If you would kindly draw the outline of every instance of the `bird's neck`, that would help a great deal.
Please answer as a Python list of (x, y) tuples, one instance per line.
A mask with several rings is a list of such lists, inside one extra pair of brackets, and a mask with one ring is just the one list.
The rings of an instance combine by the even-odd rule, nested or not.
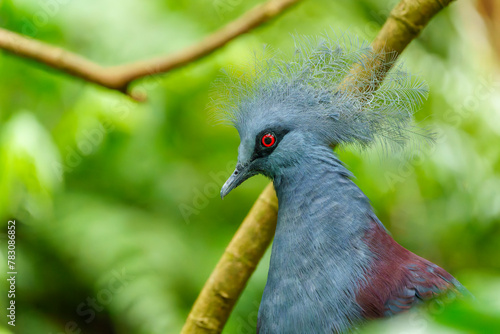
[[(318, 319), (303, 326), (313, 326), (312, 332), (328, 332), (329, 329), (318, 327), (324, 324), (333, 324), (340, 330), (349, 328), (349, 324), (360, 316), (360, 311), (355, 299), (355, 292), (372, 260), (373, 256), (363, 239), (370, 227), (370, 218), (373, 214), (368, 199), (350, 179), (350, 174), (331, 150), (326, 148), (313, 150), (302, 160), (273, 177), (279, 203), (278, 222), (272, 252), (268, 279), (259, 314), (263, 323), (275, 328), (287, 328), (287, 326), (300, 326), (300, 319)], [(281, 323), (279, 314), (286, 314), (285, 318), (291, 324)], [(292, 309), (283, 308), (279, 305), (297, 305)], [(305, 332), (312, 328), (303, 328)]]
[[(351, 179), (351, 175), (331, 149), (326, 147), (312, 150), (300, 161), (283, 172), (275, 176), (274, 181), (279, 203), (278, 222), (276, 233), (275, 242), (282, 243), (282, 247), (289, 250), (298, 246), (308, 248), (325, 247), (332, 257), (342, 256), (344, 248), (356, 243), (361, 242), (370, 226), (370, 217), (375, 217), (368, 199)], [(322, 252), (317, 253), (313, 252), (304, 256), (325, 256)]]
[[(326, 147), (314, 148), (294, 165), (287, 168), (276, 174), (273, 181), (278, 196), (280, 216), (278, 232), (286, 231), (286, 226), (299, 228), (304, 227), (321, 230), (325, 229), (325, 233), (333, 234), (338, 238), (355, 238), (360, 236), (352, 233), (356, 230), (369, 228), (369, 221), (364, 217), (373, 215), (372, 208), (367, 197), (351, 179), (352, 175), (342, 163), (331, 149)], [(349, 229), (342, 228), (345, 224), (349, 225)], [(313, 216), (317, 221), (310, 221)]]

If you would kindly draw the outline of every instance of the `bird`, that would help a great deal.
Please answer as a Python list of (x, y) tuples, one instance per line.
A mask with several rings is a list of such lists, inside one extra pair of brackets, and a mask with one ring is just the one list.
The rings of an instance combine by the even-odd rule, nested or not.
[[(389, 52), (372, 50), (370, 44), (354, 36), (343, 35), (339, 37), (323, 35), (317, 37), (295, 37), (293, 55), (280, 58), (275, 55), (256, 57), (252, 72), (239, 75), (227, 72), (219, 82), (222, 93), (214, 101), (223, 118), (237, 129), (240, 138), (237, 167), (221, 188), (221, 199), (251, 176), (262, 174), (272, 180), (279, 203), (278, 214), (267, 279), (258, 312), (257, 334), (305, 333), (348, 333), (369, 320), (393, 316), (431, 299), (446, 295), (461, 296), (467, 291), (460, 282), (439, 266), (413, 253), (397, 243), (376, 215), (368, 198), (353, 181), (353, 176), (332, 148), (339, 146), (365, 149), (374, 145), (389, 154), (402, 147), (432, 139), (432, 134), (416, 125), (413, 116), (427, 98), (428, 88), (424, 81), (412, 74)], [(383, 66), (392, 68), (387, 74)]]

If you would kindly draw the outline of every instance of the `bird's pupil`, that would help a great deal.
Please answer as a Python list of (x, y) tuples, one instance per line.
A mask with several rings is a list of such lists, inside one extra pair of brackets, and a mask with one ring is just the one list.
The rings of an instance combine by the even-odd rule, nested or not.
[(276, 140), (273, 134), (269, 133), (268, 133), (264, 135), (261, 140), (261, 144), (266, 147), (270, 147), (274, 145)]

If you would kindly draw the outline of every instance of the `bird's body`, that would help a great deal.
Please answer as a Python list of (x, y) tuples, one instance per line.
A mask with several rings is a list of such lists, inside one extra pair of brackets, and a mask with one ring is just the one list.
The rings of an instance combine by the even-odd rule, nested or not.
[(294, 58), (288, 62), (270, 62), (259, 68), (253, 87), (244, 86), (224, 96), (235, 96), (235, 101), (225, 105), (240, 136), (238, 163), (234, 172), (220, 191), (222, 197), (254, 174), (264, 174), (273, 180), (279, 203), (278, 219), (267, 281), (259, 311), (257, 330), (259, 334), (328, 333), (347, 333), (365, 320), (393, 315), (402, 312), (423, 301), (448, 292), (459, 292), (462, 288), (459, 282), (444, 270), (407, 250), (395, 242), (375, 215), (368, 199), (351, 179), (351, 175), (331, 149), (331, 145), (350, 143), (366, 146), (379, 139), (384, 143), (403, 142), (415, 129), (410, 126), (411, 116), (426, 94), (426, 87), (399, 68), (388, 73), (386, 81), (380, 82), (385, 75), (375, 70), (362, 81), (350, 77), (352, 66), (362, 66), (377, 57), (383, 61), (389, 57), (375, 53), (367, 46), (340, 45), (325, 38), (312, 48), (299, 46)]
[(366, 196), (350, 179), (350, 174), (330, 150), (324, 149), (308, 153), (286, 176), (274, 175), (274, 182), (279, 202), (278, 222), (272, 252), (268, 278), (259, 311), (258, 334), (297, 333), (344, 333), (365, 320), (393, 315), (406, 310), (420, 302), (444, 293), (461, 289), (460, 283), (442, 269), (407, 250), (395, 242), (376, 217)]

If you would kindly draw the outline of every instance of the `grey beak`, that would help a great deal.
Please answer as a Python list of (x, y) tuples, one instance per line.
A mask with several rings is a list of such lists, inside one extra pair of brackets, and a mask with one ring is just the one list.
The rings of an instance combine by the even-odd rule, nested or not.
[(250, 177), (254, 175), (254, 173), (249, 173), (250, 169), (248, 164), (244, 166), (240, 164), (238, 164), (235, 169), (231, 176), (230, 176), (222, 187), (220, 194), (222, 199), (232, 190), (238, 186)]

